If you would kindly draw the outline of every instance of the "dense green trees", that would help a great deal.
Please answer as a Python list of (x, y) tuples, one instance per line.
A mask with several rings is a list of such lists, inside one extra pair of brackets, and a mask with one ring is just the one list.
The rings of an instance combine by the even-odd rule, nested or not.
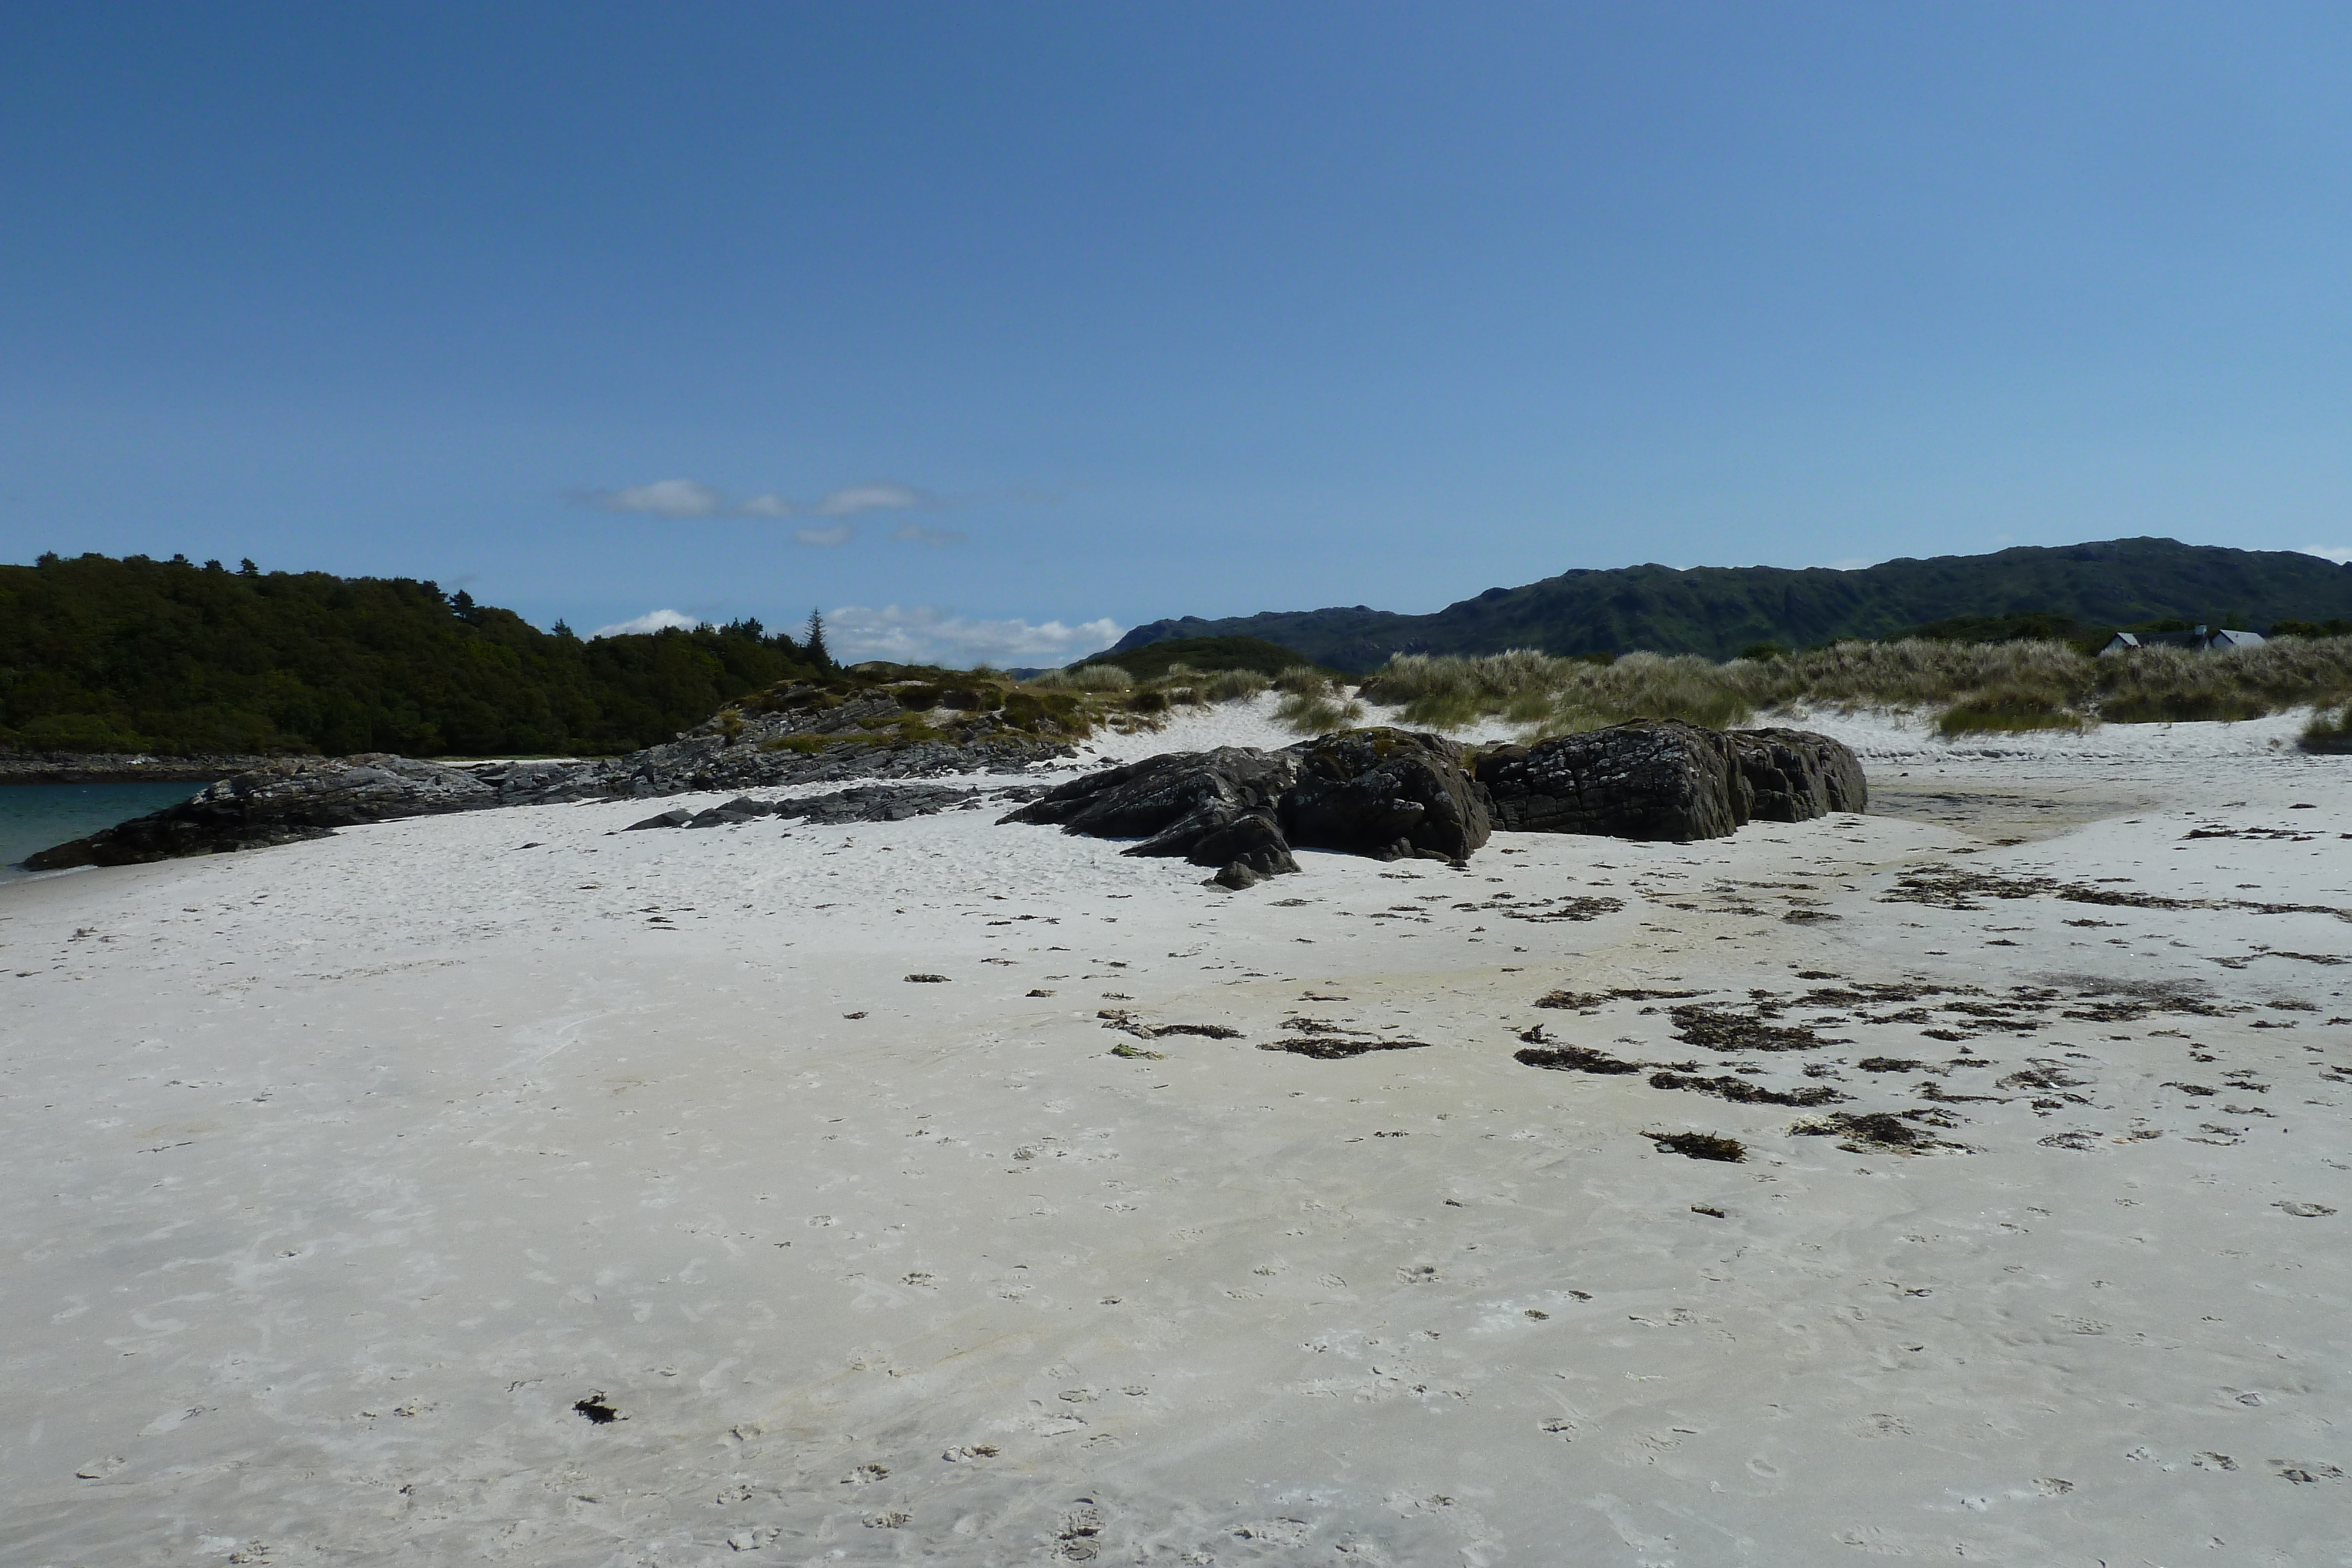
[(0, 746), (25, 749), (201, 753), (395, 751), (415, 756), (621, 752), (666, 739), (744, 694), (810, 669), (805, 649), (787, 635), (768, 633), (756, 621), (583, 642), (562, 625), (543, 633), (515, 614), (425, 581), (223, 569), (220, 563), (45, 555), (35, 567), (0, 566)]

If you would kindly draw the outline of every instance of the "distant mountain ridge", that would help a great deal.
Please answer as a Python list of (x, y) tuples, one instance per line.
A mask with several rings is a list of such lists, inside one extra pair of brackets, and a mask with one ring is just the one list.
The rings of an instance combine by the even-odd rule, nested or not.
[(1213, 619), (1182, 616), (1138, 626), (1109, 651), (1118, 653), (1174, 638), (1255, 635), (1353, 674), (1370, 671), (1396, 653), (1480, 654), (1528, 646), (1559, 655), (1644, 650), (1727, 658), (1759, 642), (1801, 648), (1851, 638), (1876, 638), (1952, 617), (2050, 612), (2099, 627), (2176, 618), (2264, 629), (2277, 621), (2352, 617), (2352, 567), (2303, 553), (2186, 545), (2166, 538), (2138, 538), (2055, 547), (2018, 547), (1983, 555), (1896, 559), (1861, 570), (1641, 566), (1570, 571), (1518, 588), (1495, 588), (1427, 615), (1406, 615), (1359, 606)]

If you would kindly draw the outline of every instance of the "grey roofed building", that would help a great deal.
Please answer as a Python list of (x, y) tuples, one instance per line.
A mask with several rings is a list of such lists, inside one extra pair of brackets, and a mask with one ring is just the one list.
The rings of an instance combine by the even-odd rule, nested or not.
[(2224, 629), (2215, 630), (2200, 625), (2190, 631), (2150, 633), (2117, 632), (2100, 651), (2102, 654), (2145, 647), (2174, 647), (2200, 651), (2233, 647), (2259, 646), (2267, 640), (2262, 635), (2250, 631)]

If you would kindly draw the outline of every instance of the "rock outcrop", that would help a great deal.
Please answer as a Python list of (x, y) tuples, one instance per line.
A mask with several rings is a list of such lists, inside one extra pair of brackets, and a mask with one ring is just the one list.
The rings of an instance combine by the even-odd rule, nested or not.
[(1384, 727), (1346, 732), (1272, 752), (1232, 748), (1163, 756), (1086, 775), (1000, 821), (1059, 825), (1071, 833), (1142, 839), (1127, 854), (1176, 855), (1221, 869), (1214, 881), (1237, 890), (1273, 872), (1297, 869), (1292, 848), (1323, 848), (1389, 860), (1416, 855), (1460, 863), (1496, 830), (1678, 841), (1725, 836), (1750, 820), (1798, 821), (1866, 807), (1866, 788), (1858, 761), (1846, 747), (1822, 736), (1790, 730), (1720, 733), (1675, 720), (1644, 720), (1525, 747), (1505, 746), (1475, 756), (1443, 737)]
[(1345, 732), (1290, 748), (1299, 758), (1298, 780), (1280, 800), (1280, 822), (1291, 844), (1396, 859), (1416, 854), (1458, 862), (1486, 841), (1493, 828), (1487, 808), (1465, 768), (1463, 747), (1438, 736), (1382, 727)]
[(1139, 838), (1144, 841), (1123, 852), (1129, 855), (1185, 858), (1193, 863), (1221, 867), (1238, 863), (1262, 876), (1297, 870), (1276, 812), (1278, 802), (1299, 776), (1299, 758), (1291, 753), (1223, 747), (1207, 752), (1172, 753), (1071, 779), (1001, 821), (1061, 826), (1067, 832), (1102, 838)]
[(1683, 841), (1727, 836), (1749, 817), (1749, 791), (1726, 735), (1676, 720), (1638, 720), (1600, 730), (1558, 737), (1529, 747), (1502, 746), (1479, 757), (1476, 779), (1486, 792), (1495, 824), (1505, 831), (1591, 834), (1636, 840)]
[(738, 825), (770, 818), (806, 821), (817, 825), (902, 821), (950, 810), (972, 810), (990, 802), (1034, 800), (1045, 793), (1042, 786), (1019, 786), (988, 790), (937, 785), (904, 784), (861, 787), (785, 800), (760, 800), (745, 796), (698, 812), (678, 807), (629, 825), (629, 831), (670, 828), (698, 829)]
[(1803, 821), (1834, 811), (1866, 811), (1868, 789), (1859, 761), (1844, 745), (1817, 734), (1787, 729), (1717, 732), (1674, 720), (1639, 720), (1608, 728), (1556, 738), (1530, 747), (1502, 747), (1480, 756), (1475, 768), (1497, 827), (1511, 831), (1589, 833), (1639, 840), (1685, 841), (1725, 836), (1749, 821)]
[(1861, 765), (1850, 748), (1818, 734), (1783, 728), (1726, 732), (1750, 794), (1749, 820), (1791, 822), (1811, 820), (1833, 811), (1863, 812), (1867, 810), (1867, 786)]
[(32, 871), (120, 865), (278, 844), (328, 836), (336, 827), (468, 810), (498, 803), (497, 790), (468, 770), (397, 757), (373, 754), (332, 760), (276, 762), (215, 783), (184, 802), (30, 856), (25, 863)]

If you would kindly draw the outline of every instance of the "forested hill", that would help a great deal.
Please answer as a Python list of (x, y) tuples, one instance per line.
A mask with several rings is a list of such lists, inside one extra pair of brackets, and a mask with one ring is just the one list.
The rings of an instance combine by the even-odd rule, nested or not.
[(414, 756), (622, 752), (668, 739), (742, 695), (812, 668), (811, 650), (751, 622), (584, 641), (562, 627), (543, 633), (515, 614), (420, 580), (277, 572), (92, 554), (0, 568), (0, 747), (21, 750), (190, 754), (394, 751)]
[(1849, 638), (1877, 638), (1926, 623), (1962, 617), (2047, 612), (2089, 626), (2126, 626), (2170, 618), (2263, 630), (2281, 621), (2321, 622), (2352, 615), (2352, 568), (2308, 555), (2185, 545), (2170, 539), (2144, 538), (2052, 548), (2021, 547), (1986, 555), (1895, 559), (1864, 570), (1640, 567), (1572, 571), (1517, 589), (1496, 588), (1428, 615), (1402, 615), (1360, 606), (1207, 620), (1192, 617), (1150, 622), (1127, 634), (1114, 653), (1180, 637), (1255, 636), (1286, 646), (1311, 660), (1351, 672), (1370, 671), (1395, 652), (1481, 654), (1526, 646), (1561, 655), (1646, 650), (1726, 658), (1760, 642), (1801, 648)]

